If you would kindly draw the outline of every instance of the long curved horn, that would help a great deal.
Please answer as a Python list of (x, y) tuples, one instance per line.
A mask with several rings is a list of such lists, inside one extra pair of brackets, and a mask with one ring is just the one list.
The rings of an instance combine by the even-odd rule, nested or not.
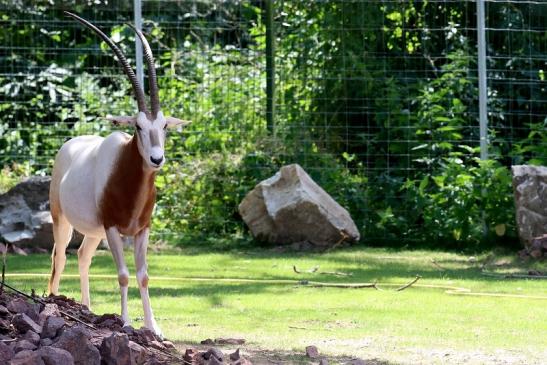
[(102, 38), (110, 47), (117, 57), (119, 62), (132, 85), (134, 94), (137, 102), (139, 111), (147, 113), (145, 94), (135, 74), (125, 56), (123, 53), (115, 43), (97, 27), (86, 20), (74, 14), (64, 10), (65, 14), (73, 18), (89, 28)]
[(157, 117), (157, 114), (160, 109), (159, 93), (158, 89), (156, 72), (155, 71), (155, 64), (153, 56), (152, 51), (147, 40), (141, 31), (136, 28), (132, 25), (128, 24), (135, 32), (138, 36), (143, 46), (143, 49), (147, 64), (149, 80), (150, 98), (152, 115), (154, 119)]

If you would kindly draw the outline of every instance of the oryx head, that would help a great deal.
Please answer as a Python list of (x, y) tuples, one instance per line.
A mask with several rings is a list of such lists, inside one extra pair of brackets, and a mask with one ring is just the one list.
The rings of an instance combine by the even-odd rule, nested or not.
[(135, 126), (139, 152), (147, 166), (155, 170), (161, 168), (165, 161), (164, 150), (166, 133), (166, 129), (171, 127), (188, 125), (189, 122), (169, 116), (165, 117), (160, 109), (160, 105), (157, 81), (154, 64), (154, 60), (150, 46), (141, 31), (130, 25), (141, 41), (147, 64), (149, 80), (150, 98), (150, 112), (147, 108), (144, 92), (134, 72), (123, 53), (116, 44), (97, 27), (86, 20), (72, 13), (65, 11), (65, 14), (75, 19), (92, 30), (105, 41), (115, 54), (125, 73), (131, 82), (134, 94), (138, 107), (138, 114), (134, 116), (115, 116), (106, 118), (116, 124), (130, 125)]

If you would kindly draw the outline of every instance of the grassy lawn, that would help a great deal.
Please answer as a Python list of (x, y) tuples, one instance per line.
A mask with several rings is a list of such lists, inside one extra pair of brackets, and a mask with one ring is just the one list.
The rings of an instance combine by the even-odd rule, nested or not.
[[(512, 257), (487, 253), (475, 257), (435, 251), (397, 251), (360, 247), (322, 254), (278, 253), (263, 251), (235, 251), (211, 253), (204, 249), (186, 249), (179, 253), (150, 253), (149, 258), (150, 288), (153, 306), (160, 325), (168, 338), (185, 344), (196, 343), (206, 338), (227, 337), (241, 337), (247, 340), (246, 348), (302, 352), (305, 346), (315, 344), (323, 354), (385, 360), (390, 363), (425, 364), (463, 363), (540, 364), (547, 356), (547, 280), (503, 279), (481, 275), (481, 267), (486, 263), (487, 271), (499, 273), (526, 273), (530, 268), (547, 272), (545, 263), (521, 265)], [(91, 267), (91, 299), (94, 312), (119, 312), (119, 297), (114, 265), (108, 252), (98, 252)], [(28, 293), (33, 287), (39, 294), (46, 288), (49, 259), (48, 255), (32, 255), (27, 257), (13, 256), (8, 257), (7, 281)], [(69, 255), (60, 291), (68, 296), (80, 298), (76, 255)], [(381, 291), (371, 288), (353, 289), (318, 287), (297, 284), (300, 279), (328, 283), (345, 282), (356, 283), (377, 281)], [(133, 278), (130, 282), (129, 309), (136, 326), (140, 326), (142, 313), (139, 295)], [(418, 273), (422, 278), (415, 285), (399, 293), (393, 289), (412, 280)], [(449, 287), (466, 288), (467, 292), (446, 293)], [(132, 254), (127, 251), (126, 256), (132, 275)], [(338, 272), (352, 274), (346, 277), (323, 272)], [(494, 296), (468, 295), (474, 293), (488, 293)], [(305, 271), (318, 266), (317, 272), (311, 273)], [(294, 273), (293, 264), (303, 273)]]

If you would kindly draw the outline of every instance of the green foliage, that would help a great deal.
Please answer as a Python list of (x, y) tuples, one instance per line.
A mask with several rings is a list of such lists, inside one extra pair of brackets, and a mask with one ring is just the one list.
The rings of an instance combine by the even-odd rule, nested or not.
[(536, 165), (547, 165), (547, 116), (543, 122), (529, 124), (529, 134), (520, 142), (515, 144), (514, 147), (513, 155), (517, 163), (526, 163)]
[[(144, 3), (144, 27), (156, 57), (164, 113), (193, 121), (182, 134), (170, 134), (167, 154), (169, 162), (158, 179), (159, 195), (153, 223), (156, 236), (174, 243), (188, 243), (216, 236), (244, 242), (249, 237), (236, 209), (240, 201), (258, 182), (274, 174), (283, 164), (300, 163), (317, 183), (348, 209), (366, 241), (373, 243), (428, 245), (458, 248), (476, 248), (487, 241), (494, 244), (515, 238), (509, 167), (513, 163), (547, 164), (544, 73), (541, 55), (547, 36), (541, 32), (493, 32), (489, 47), (490, 88), (489, 93), (491, 161), (478, 160), (478, 123), (474, 27), (465, 23), (474, 18), (475, 7), (466, 2), (285, 1), (276, 4), (277, 117), (274, 134), (267, 134), (265, 118), (265, 31), (262, 2), (217, 1), (163, 2), (161, 12)], [(104, 42), (98, 45), (95, 35), (78, 27), (49, 27), (48, 22), (62, 18), (61, 8), (70, 8), (90, 19), (110, 19), (103, 27), (130, 57), (136, 36), (126, 25), (109, 27), (110, 21), (121, 24), (132, 16), (131, 4), (93, 1), (94, 6), (70, 0), (51, 2), (18, 2), (2, 6), (0, 43), (21, 45), (0, 56), (7, 72), (0, 74), (0, 92), (6, 100), (0, 106), (0, 166), (10, 166), (3, 171), (0, 189), (6, 189), (28, 173), (49, 173), (55, 152), (68, 137), (84, 134), (108, 134), (114, 129), (102, 119), (109, 114), (130, 114), (135, 111), (130, 88)], [(492, 4), (489, 19), (492, 27), (522, 30), (537, 20), (530, 15), (533, 4)], [(539, 82), (504, 83), (507, 79)], [(512, 50), (516, 56), (507, 61), (507, 50)]]
[(13, 187), (23, 179), (31, 175), (32, 171), (28, 163), (26, 164), (14, 164), (10, 166), (4, 166), (0, 172), (0, 194), (4, 193)]
[(482, 161), (477, 158), (473, 158), (466, 162), (459, 157), (447, 157), (437, 162), (436, 171), (430, 175), (426, 175), (420, 180), (409, 180), (404, 183), (403, 188), (407, 194), (407, 203), (414, 206), (414, 225), (413, 229), (416, 236), (425, 236), (427, 244), (433, 247), (440, 245), (444, 247), (464, 249), (477, 249), (485, 239), (495, 240), (507, 235), (511, 238), (515, 239), (514, 214), (511, 184), (511, 176), (509, 170), (493, 160)]

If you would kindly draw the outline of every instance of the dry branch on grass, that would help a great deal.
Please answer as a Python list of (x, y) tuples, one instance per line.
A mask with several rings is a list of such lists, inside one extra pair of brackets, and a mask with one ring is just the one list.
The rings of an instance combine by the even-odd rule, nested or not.
[(323, 287), (338, 288), (349, 288), (353, 289), (366, 288), (373, 288), (377, 290), (381, 290), (377, 287), (377, 283), (359, 283), (355, 284), (349, 283), (328, 283), (316, 282), (312, 282), (305, 280), (301, 280), (298, 284), (303, 286), (307, 286), (317, 288)]
[(421, 277), (420, 275), (416, 275), (415, 279), (414, 279), (410, 282), (396, 289), (396, 291), (402, 291), (410, 287), (416, 283)]
[[(373, 288), (377, 290), (383, 290), (378, 287), (378, 282), (370, 283), (327, 283), (302, 280), (298, 282), (299, 285), (317, 288), (343, 288), (354, 289), (369, 288)], [(394, 290), (398, 292), (405, 290), (410, 287), (416, 283), (421, 277), (420, 275), (416, 275), (414, 279), (408, 283)]]

